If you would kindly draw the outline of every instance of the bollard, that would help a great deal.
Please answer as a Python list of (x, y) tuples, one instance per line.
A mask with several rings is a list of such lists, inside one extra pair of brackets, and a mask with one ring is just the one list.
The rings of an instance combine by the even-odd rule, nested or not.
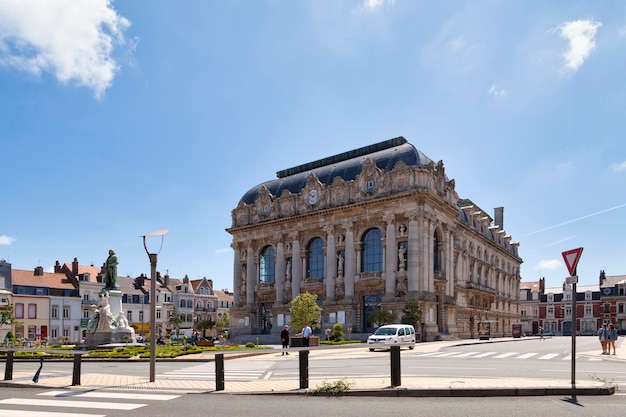
[(4, 380), (12, 380), (13, 370), (14, 355), (14, 351), (10, 350), (8, 351), (7, 352), (7, 358), (5, 368), (5, 375)]
[(81, 385), (81, 356), (82, 354), (75, 353), (74, 356), (72, 386)]
[(225, 380), (224, 363), (224, 354), (215, 354), (215, 361), (216, 383), (216, 391), (223, 391), (225, 388), (225, 383), (224, 378)]
[(400, 346), (391, 346), (390, 350), (391, 374), (391, 387), (397, 387), (401, 385), (401, 374), (400, 351)]
[(307, 389), (309, 386), (309, 374), (308, 363), (309, 351), (308, 350), (304, 351), (299, 351), (299, 365), (300, 385), (300, 389)]

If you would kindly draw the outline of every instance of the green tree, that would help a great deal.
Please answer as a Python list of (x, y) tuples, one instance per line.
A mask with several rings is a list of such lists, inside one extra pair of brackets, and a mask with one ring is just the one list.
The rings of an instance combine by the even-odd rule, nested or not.
[(320, 322), (321, 322), (322, 308), (317, 305), (317, 295), (306, 292), (295, 297), (292, 301), (290, 309), (291, 315), (291, 324), (294, 329), (299, 332), (303, 328), (305, 324), (309, 324), (311, 328), (319, 327)]
[(222, 335), (224, 331), (228, 330), (229, 328), (230, 320), (229, 316), (227, 312), (225, 312), (220, 316), (218, 317), (216, 325), (216, 329), (219, 335)]
[(341, 324), (337, 323), (333, 325), (332, 339), (335, 341), (341, 341), (343, 338), (344, 333), (343, 332), (343, 327)]
[(368, 320), (370, 323), (377, 327), (383, 326), (384, 325), (393, 323), (397, 318), (397, 314), (393, 312), (387, 310), (377, 309), (369, 315)]
[(197, 322), (196, 326), (195, 326), (197, 330), (202, 332), (203, 337), (206, 337), (206, 330), (210, 330), (212, 328), (216, 325), (212, 318), (208, 318), (208, 319)]
[(418, 330), (421, 322), (422, 314), (418, 301), (408, 301), (402, 311), (403, 312), (403, 316), (401, 320), (402, 324), (408, 324), (413, 325)]
[(176, 331), (177, 338), (180, 338), (179, 333), (179, 329), (180, 325), (183, 321), (183, 320), (175, 306), (169, 318), (168, 322)]
[(14, 308), (12, 304), (9, 304), (8, 306), (1, 310), (0, 311), (0, 325), (11, 325), (19, 324), (19, 322), (15, 319), (14, 314)]

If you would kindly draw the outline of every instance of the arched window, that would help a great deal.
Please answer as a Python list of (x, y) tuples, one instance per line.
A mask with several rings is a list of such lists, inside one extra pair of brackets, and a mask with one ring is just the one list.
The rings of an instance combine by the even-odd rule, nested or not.
[(191, 300), (187, 300), (187, 308), (193, 308), (193, 301)]
[(307, 269), (307, 278), (320, 278), (324, 277), (324, 255), (323, 242), (321, 238), (315, 238), (310, 241), (308, 248)]
[(363, 243), (362, 258), (362, 272), (382, 272), (383, 259), (382, 240), (381, 242), (382, 235), (379, 229), (374, 228), (369, 230), (364, 234), (362, 242)]
[(263, 250), (260, 257), (260, 283), (271, 283), (275, 282), (275, 263), (274, 248), (270, 246), (266, 246)]

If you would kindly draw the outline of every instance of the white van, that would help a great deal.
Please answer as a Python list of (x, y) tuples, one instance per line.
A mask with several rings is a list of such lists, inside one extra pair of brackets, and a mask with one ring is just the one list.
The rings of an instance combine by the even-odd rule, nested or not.
[(391, 324), (379, 327), (373, 334), (368, 337), (367, 343), (370, 351), (374, 351), (376, 349), (389, 349), (389, 345), (400, 343), (412, 343), (408, 345), (409, 349), (414, 349), (416, 338), (415, 330), (412, 325), (404, 324)]

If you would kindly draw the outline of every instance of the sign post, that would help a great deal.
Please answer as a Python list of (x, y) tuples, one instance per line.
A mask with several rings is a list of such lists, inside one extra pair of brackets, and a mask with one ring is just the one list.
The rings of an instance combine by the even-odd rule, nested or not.
[[(577, 328), (576, 305), (576, 300), (577, 296), (576, 289), (576, 285), (578, 281), (578, 277), (576, 271), (577, 264), (583, 251), (582, 247), (563, 252), (562, 255), (568, 269), (570, 277), (566, 278), (566, 284), (570, 284), (572, 287), (572, 308), (571, 327), (572, 331), (571, 340), (571, 383), (574, 390), (575, 386), (576, 360), (576, 336)], [(573, 395), (575, 396), (575, 390)]]

